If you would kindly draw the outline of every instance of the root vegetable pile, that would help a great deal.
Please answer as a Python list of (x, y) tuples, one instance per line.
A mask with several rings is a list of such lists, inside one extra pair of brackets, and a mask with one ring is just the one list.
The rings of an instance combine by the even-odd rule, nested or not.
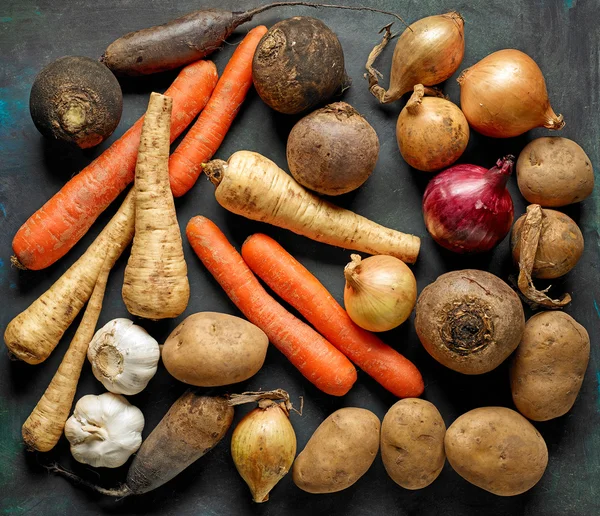
[(271, 238), (262, 234), (256, 234), (249, 237), (242, 246), (242, 257), (253, 272), (257, 275), (278, 295), (302, 314), (318, 331), (362, 369), (392, 393), (400, 397), (419, 396), (423, 391), (423, 380), (420, 373), (412, 363), (372, 334), (357, 326), (340, 305), (320, 282), (313, 275)]
[(82, 367), (85, 360), (87, 348), (92, 338), (101, 311), (109, 270), (108, 249), (107, 254), (82, 320), (68, 349), (51, 382), (38, 403), (23, 425), (22, 430), (23, 440), (29, 449), (45, 452), (50, 450), (56, 445), (62, 433), (71, 409)]
[[(24, 223), (13, 239), (13, 250), (20, 266), (34, 270), (44, 269), (62, 257), (74, 246), (89, 229), (98, 217), (133, 180), (143, 119), (141, 118), (118, 140), (71, 180)], [(173, 99), (173, 108), (170, 141), (174, 141), (191, 122), (207, 103), (217, 81), (216, 66), (211, 62), (199, 61), (183, 69), (165, 94)]]
[(85, 252), (52, 286), (24, 311), (15, 317), (6, 328), (4, 335), (4, 342), (13, 355), (30, 364), (37, 364), (44, 361), (56, 347), (62, 336), (91, 295), (103, 266), (107, 251), (110, 245), (109, 260), (110, 269), (132, 240), (134, 231), (134, 192), (130, 192), (117, 212), (101, 233)]
[[(359, 487), (380, 453), (390, 489), (418, 490), (443, 481), (444, 462), (467, 481), (497, 496), (515, 496), (530, 490), (542, 479), (550, 458), (544, 437), (529, 421), (546, 421), (587, 409), (573, 406), (593, 390), (583, 384), (593, 348), (587, 329), (562, 309), (572, 300), (569, 291), (556, 300), (532, 281), (561, 278), (575, 268), (585, 250), (576, 209), (566, 214), (553, 209), (584, 201), (594, 190), (594, 173), (590, 157), (575, 141), (543, 135), (519, 149), (520, 139), (505, 140), (506, 156), (489, 169), (469, 163), (471, 129), (491, 138), (512, 138), (534, 128), (561, 129), (565, 120), (551, 108), (544, 76), (534, 58), (518, 50), (488, 48), (489, 55), (460, 73), (460, 105), (436, 88), (458, 71), (465, 53), (465, 19), (457, 12), (428, 16), (406, 26), (394, 49), (389, 89), (383, 89), (374, 62), (392, 38), (391, 23), (383, 28), (383, 40), (368, 54), (364, 87), (355, 76), (353, 102), (367, 118), (340, 97), (351, 84), (343, 49), (350, 35), (313, 17), (295, 16), (252, 28), (237, 45), (219, 79), (214, 62), (200, 60), (219, 48), (237, 27), (276, 7), (321, 7), (401, 16), (374, 8), (292, 1), (270, 3), (241, 13), (209, 8), (121, 37), (108, 46), (100, 61), (65, 56), (41, 71), (31, 90), (30, 110), (33, 123), (45, 135), (89, 148), (109, 137), (120, 120), (124, 99), (116, 76), (140, 76), (183, 67), (165, 94), (150, 93), (146, 114), (21, 225), (13, 240), (13, 266), (34, 271), (49, 267), (70, 251), (107, 207), (133, 182), (119, 209), (87, 249), (51, 287), (7, 325), (3, 337), (10, 355), (33, 366), (46, 360), (85, 305), (83, 316), (58, 368), (20, 430), (27, 451), (49, 452), (65, 433), (73, 459), (90, 467), (117, 468), (131, 460), (124, 483), (113, 489), (102, 488), (55, 464), (48, 468), (102, 494), (119, 498), (148, 493), (170, 481), (221, 442), (234, 421), (234, 405), (255, 404), (239, 421), (228, 444), (230, 459), (257, 504), (279, 496), (284, 484), (317, 495)], [(405, 200), (412, 178), (397, 174), (402, 163), (432, 175), (421, 202), (424, 225), (416, 231), (456, 253), (496, 253), (486, 263), (500, 263), (501, 243), (511, 229), (510, 252), (519, 277), (473, 269), (449, 270), (427, 285), (421, 283), (433, 261), (419, 262), (420, 237), (383, 226), (319, 196), (343, 194), (381, 184), (398, 194), (398, 206), (381, 206), (381, 198), (369, 197), (392, 227), (407, 225)], [(351, 263), (327, 263), (337, 269), (338, 291), (304, 265), (307, 254), (295, 257), (265, 233), (248, 234), (239, 253), (227, 238), (228, 229), (245, 231), (237, 216), (277, 226), (312, 240), (348, 250)], [(495, 406), (472, 407), (452, 422), (422, 395), (427, 386), (463, 375), (481, 375), (497, 369), (494, 389), (510, 391), (516, 410)], [(222, 230), (199, 211), (186, 225), (187, 244), (183, 242), (174, 199), (191, 191), (203, 171), (214, 186), (215, 207), (230, 211)], [(234, 121), (242, 133), (262, 142), (275, 124), (290, 174), (259, 152), (238, 149), (227, 161), (216, 155)], [(150, 395), (127, 398), (154, 389), (163, 373), (175, 390), (178, 382), (190, 385), (142, 442)], [(111, 307), (122, 312), (94, 333), (102, 311), (110, 271), (132, 241), (121, 288), (122, 302)], [(389, 110), (377, 118), (368, 111), (413, 93), (397, 117), (395, 144), (392, 129), (367, 122), (392, 123)], [(87, 355), (94, 378), (110, 392), (81, 394), (73, 407)], [(514, 224), (511, 173), (517, 151), (516, 186), (530, 205)], [(274, 377), (269, 341), (298, 371)], [(184, 251), (195, 252), (205, 285), (190, 284)], [(137, 317), (160, 322), (171, 333), (162, 346)], [(243, 104), (264, 102), (274, 120), (252, 119), (253, 107), (237, 119)], [(209, 311), (225, 294), (242, 317)], [(368, 390), (367, 407), (348, 406), (353, 386)], [(268, 385), (277, 379), (293, 383), (295, 409), (286, 390)], [(383, 169), (377, 158), (392, 148), (397, 165)], [(288, 250), (311, 243), (284, 232)], [(454, 372), (432, 377), (432, 359)], [(199, 115), (172, 155), (170, 146)], [(458, 396), (454, 385), (438, 385), (449, 398)], [(343, 206), (355, 205), (360, 193), (340, 199)], [(423, 347), (413, 349), (407, 336), (414, 332)], [(533, 310), (550, 309), (526, 318), (523, 303)], [(475, 378), (461, 377), (465, 389), (477, 385)], [(375, 403), (380, 396), (389, 403), (387, 412)], [(296, 431), (306, 444), (298, 456)], [(308, 442), (305, 426), (316, 417)], [(258, 387), (238, 395), (249, 382)]]
[(263, 330), (271, 341), (308, 380), (324, 392), (341, 397), (348, 392), (357, 379), (356, 371), (348, 359), (330, 343), (310, 327), (291, 314), (265, 291), (234, 247), (228, 242), (225, 236), (213, 222), (201, 216), (195, 216), (187, 225), (186, 234), (192, 247), (205, 266), (248, 320)]

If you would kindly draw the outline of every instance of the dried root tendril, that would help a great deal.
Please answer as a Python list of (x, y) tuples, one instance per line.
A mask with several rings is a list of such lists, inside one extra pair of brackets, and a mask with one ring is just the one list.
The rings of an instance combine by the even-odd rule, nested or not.
[(539, 203), (528, 206), (526, 215), (521, 231), (519, 268), (518, 285), (520, 292), (529, 300), (538, 305), (553, 309), (558, 309), (563, 307), (571, 301), (571, 297), (567, 292), (559, 299), (553, 299), (546, 295), (550, 287), (543, 290), (537, 290), (533, 283), (532, 276), (533, 269), (543, 223), (544, 213)]
[(284, 389), (277, 389), (270, 391), (250, 391), (239, 394), (232, 394), (229, 398), (228, 404), (232, 406), (249, 403), (257, 402), (260, 408), (266, 408), (274, 404), (275, 401), (280, 401), (279, 406), (289, 415), (290, 410), (298, 413), (301, 417), (304, 403), (303, 397), (300, 397), (300, 410), (295, 409), (291, 403), (289, 394)]
[(363, 76), (369, 81), (369, 89), (374, 96), (381, 102), (383, 103), (387, 92), (383, 87), (379, 85), (379, 79), (384, 77), (373, 65), (376, 59), (387, 45), (389, 41), (397, 36), (397, 34), (392, 34), (391, 30), (392, 22), (382, 28), (379, 32), (380, 33), (385, 31), (382, 41), (372, 49), (368, 57), (365, 67), (367, 71)]
[(484, 307), (480, 300), (470, 297), (463, 300), (454, 302), (443, 310), (443, 320), (440, 325), (440, 331), (441, 339), (449, 350), (462, 356), (466, 356), (478, 352), (493, 343), (493, 337), (494, 329), (492, 320), (489, 314), (489, 307)]

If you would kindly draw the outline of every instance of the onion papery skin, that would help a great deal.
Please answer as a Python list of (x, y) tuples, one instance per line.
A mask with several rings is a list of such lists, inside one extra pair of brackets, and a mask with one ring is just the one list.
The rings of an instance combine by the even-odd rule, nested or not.
[(458, 79), (461, 89), (461, 108), (472, 128), (483, 135), (498, 138), (505, 138), (518, 136), (536, 127), (544, 127), (554, 130), (562, 129), (564, 122), (562, 115), (557, 115), (551, 107), (543, 74), (536, 62), (525, 53), (514, 49), (504, 49), (489, 55), (471, 67), (464, 70)]
[(424, 172), (434, 172), (450, 166), (462, 155), (467, 146), (469, 139), (469, 125), (462, 111), (452, 102), (444, 98), (426, 96), (423, 85), (416, 85), (413, 94), (399, 115), (396, 126), (396, 137), (402, 157), (411, 167)]
[(463, 59), (465, 46), (464, 33), (464, 21), (461, 15), (455, 11), (450, 13), (423, 18), (412, 24), (403, 33), (398, 40), (394, 51), (392, 68), (390, 78), (390, 95), (395, 100), (413, 89), (415, 85), (420, 83), (426, 86), (433, 86), (447, 80), (458, 68)]
[(422, 205), (425, 222), (428, 231), (436, 242), (443, 247), (456, 253), (472, 253), (489, 251), (499, 243), (509, 232), (513, 222), (514, 212), (512, 199), (505, 185), (513, 168), (514, 157), (510, 156), (498, 161), (497, 166), (488, 170), (480, 166), (465, 164), (457, 165), (447, 169), (431, 180), (426, 189)]

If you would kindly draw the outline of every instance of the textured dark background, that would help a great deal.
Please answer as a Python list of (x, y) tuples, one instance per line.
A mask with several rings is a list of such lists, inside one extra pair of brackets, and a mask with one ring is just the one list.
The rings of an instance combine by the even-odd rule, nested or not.
[[(112, 487), (125, 478), (126, 468), (95, 471), (72, 460), (65, 438), (49, 455), (25, 453), (20, 440), (20, 427), (50, 381), (77, 326), (78, 318), (47, 362), (34, 367), (10, 361), (5, 350), (0, 353), (0, 513), (5, 514), (120, 514), (237, 515), (320, 514), (341, 515), (389, 514), (408, 515), (591, 515), (600, 513), (600, 356), (598, 334), (600, 292), (598, 286), (599, 187), (592, 198), (564, 210), (580, 223), (586, 242), (585, 254), (575, 270), (557, 283), (557, 292), (569, 290), (574, 300), (566, 310), (587, 327), (592, 337), (592, 356), (580, 396), (569, 415), (537, 426), (547, 441), (551, 460), (542, 481), (530, 492), (513, 498), (498, 498), (463, 481), (448, 465), (432, 486), (417, 492), (404, 491), (388, 478), (378, 457), (369, 472), (350, 489), (331, 495), (308, 495), (295, 487), (289, 475), (275, 488), (268, 504), (254, 505), (228, 454), (230, 433), (217, 448), (167, 485), (142, 497), (116, 501), (90, 492), (46, 472), (42, 465), (55, 461), (100, 484)], [(2, 0), (0, 10), (0, 329), (51, 285), (90, 244), (120, 203), (114, 203), (66, 258), (43, 272), (20, 272), (10, 267), (11, 238), (27, 217), (108, 145), (87, 152), (60, 149), (42, 138), (32, 124), (28, 109), (29, 90), (36, 74), (44, 65), (65, 54), (97, 57), (112, 40), (132, 30), (161, 23), (205, 5), (236, 9), (254, 6), (256, 1), (232, 2), (133, 0), (71, 1)], [(371, 6), (395, 11), (410, 21), (456, 8), (464, 16), (467, 47), (461, 70), (496, 50), (511, 46), (534, 56), (544, 72), (554, 109), (564, 114), (567, 124), (562, 134), (582, 144), (596, 168), (600, 167), (598, 117), (599, 55), (598, 0), (425, 0), (417, 1), (370, 1)], [(421, 196), (429, 176), (409, 168), (400, 158), (395, 139), (395, 120), (405, 100), (381, 107), (368, 92), (362, 73), (367, 54), (379, 38), (376, 31), (391, 20), (387, 15), (292, 7), (269, 11), (236, 32), (222, 50), (212, 56), (221, 71), (244, 33), (259, 22), (268, 25), (296, 14), (318, 16), (340, 36), (353, 86), (343, 96), (376, 127), (382, 147), (376, 172), (361, 189), (336, 201), (382, 224), (423, 237), (422, 253), (414, 269), (420, 290), (443, 272), (468, 267), (490, 270), (505, 279), (513, 272), (506, 239), (492, 254), (475, 258), (456, 257), (439, 249), (426, 234), (420, 210)], [(448, 425), (465, 410), (488, 405), (512, 406), (506, 366), (479, 377), (466, 377), (443, 368), (426, 354), (415, 335), (412, 320), (382, 338), (414, 361), (422, 371), (427, 385), (424, 397), (436, 404)], [(204, 214), (216, 222), (237, 247), (252, 233), (260, 230), (277, 238), (342, 301), (343, 269), (350, 253), (232, 215), (215, 203), (212, 186), (203, 176), (190, 193), (176, 203), (181, 227), (195, 214)], [(330, 397), (315, 390), (272, 346), (263, 369), (251, 380), (230, 390), (285, 388), (294, 400), (304, 396), (304, 415), (292, 415), (300, 451), (322, 419), (342, 406), (364, 406), (382, 417), (396, 399), (361, 372), (353, 390), (343, 398)], [(285, 138), (297, 118), (272, 113), (252, 91), (217, 156), (225, 159), (236, 150), (249, 149), (263, 153), (285, 168)], [(239, 313), (185, 243), (192, 294), (185, 315), (204, 310)], [(161, 368), (146, 390), (130, 400), (145, 412), (147, 434), (185, 388)], [(149, 92), (166, 90), (175, 74), (122, 82), (125, 97), (123, 118), (111, 141), (122, 134), (145, 110)], [(497, 158), (509, 152), (517, 154), (531, 138), (548, 133), (541, 129), (519, 138), (497, 142), (474, 134), (462, 160), (490, 167)], [(100, 324), (127, 314), (120, 295), (126, 255), (111, 274)], [(104, 391), (85, 364), (77, 396)], [(161, 342), (181, 319), (158, 323), (141, 322)], [(512, 178), (510, 185), (517, 216), (524, 212), (525, 205)], [(459, 101), (459, 89), (453, 77), (443, 88), (453, 101)], [(388, 76), (392, 51), (389, 47), (376, 65)], [(249, 409), (238, 408), (236, 421)]]

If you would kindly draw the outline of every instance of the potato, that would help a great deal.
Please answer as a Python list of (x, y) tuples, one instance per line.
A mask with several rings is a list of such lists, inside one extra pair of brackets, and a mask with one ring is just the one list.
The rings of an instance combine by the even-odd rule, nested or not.
[[(537, 248), (535, 254), (535, 258), (531, 274), (533, 278), (548, 279), (554, 279), (562, 276), (569, 272), (578, 262), (584, 250), (584, 240), (581, 231), (573, 219), (561, 212), (549, 209), (543, 209), (542, 225)], [(520, 263), (522, 229), (526, 217), (526, 213), (516, 221), (513, 227), (511, 235), (511, 246), (514, 263)]]
[(416, 398), (408, 398), (399, 401), (390, 408), (383, 419), (381, 431), (381, 454), (384, 466), (389, 476), (398, 484), (407, 489), (414, 490), (423, 488), (429, 485), (438, 477), (442, 470), (445, 462), (444, 439), (446, 428), (445, 424), (437, 408), (430, 402)]
[(454, 470), (467, 481), (498, 496), (511, 496), (520, 494), (530, 489), (541, 479), (548, 462), (548, 453), (545, 441), (536, 429), (519, 413), (504, 407), (485, 407), (472, 410), (462, 415), (448, 428), (445, 438), (445, 450), (448, 461)]
[(515, 354), (510, 372), (512, 396), (517, 409), (525, 416), (536, 421), (544, 421), (562, 416), (572, 408), (581, 387), (590, 356), (590, 342), (588, 332), (569, 315), (563, 312), (543, 312), (535, 315), (527, 321), (522, 340)]
[(516, 167), (518, 185), (522, 194), (530, 203), (539, 204), (544, 207), (558, 207), (582, 201), (590, 195), (594, 186), (594, 174), (591, 162), (583, 149), (574, 141), (561, 137), (543, 137), (531, 141), (523, 150), (519, 156)]
[(169, 373), (177, 379), (187, 384), (204, 387), (210, 387), (228, 385), (248, 379), (258, 372), (264, 362), (269, 341), (265, 333), (257, 327), (244, 319), (225, 314), (210, 312), (200, 312), (189, 316), (173, 330), (163, 346), (162, 360)]
[(336, 411), (321, 423), (295, 461), (293, 467), (293, 480), (300, 489), (310, 493), (333, 493), (348, 488), (367, 472), (376, 457), (379, 446), (380, 422), (376, 415), (366, 409), (349, 407)]

